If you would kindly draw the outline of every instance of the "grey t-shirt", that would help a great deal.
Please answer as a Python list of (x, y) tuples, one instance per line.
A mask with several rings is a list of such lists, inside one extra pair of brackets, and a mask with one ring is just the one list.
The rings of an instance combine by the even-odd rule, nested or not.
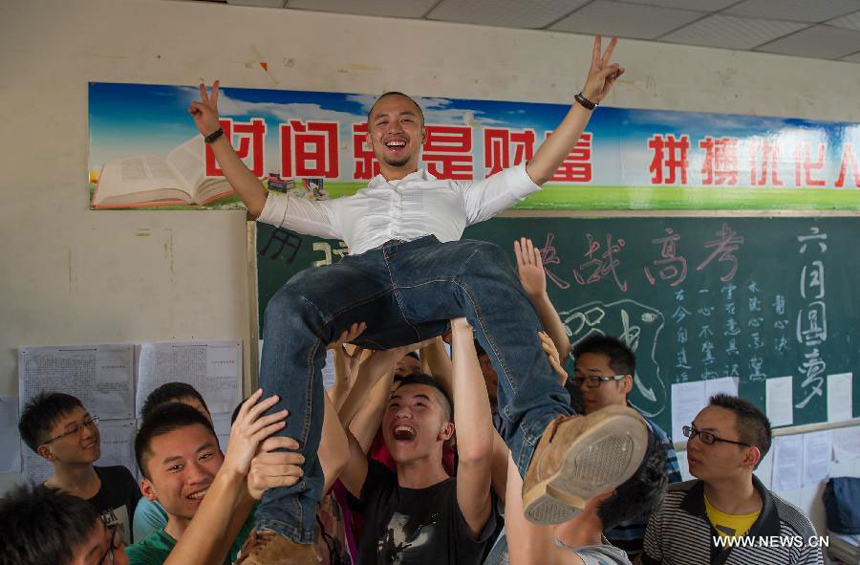
[[(593, 545), (574, 548), (568, 548), (556, 539), (556, 545), (578, 555), (585, 565), (631, 565), (627, 553), (623, 550), (611, 545), (605, 537), (601, 536), (603, 541), (600, 545)], [(508, 549), (504, 530), (497, 540), (483, 565), (508, 565)]]
[(611, 545), (604, 536), (600, 545), (594, 545), (571, 548), (563, 545), (560, 541), (556, 540), (556, 545), (564, 548), (578, 555), (582, 560), (585, 565), (632, 565), (625, 551), (616, 547)]

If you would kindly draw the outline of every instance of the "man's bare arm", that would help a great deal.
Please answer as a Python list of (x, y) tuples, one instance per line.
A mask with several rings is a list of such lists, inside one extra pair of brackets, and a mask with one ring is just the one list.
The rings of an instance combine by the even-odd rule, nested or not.
[[(578, 103), (574, 103), (565, 118), (552, 134), (541, 146), (526, 166), (526, 171), (535, 184), (542, 185), (553, 176), (562, 162), (568, 155), (582, 134), (593, 112)], [(612, 53), (616, 44), (616, 38), (612, 39), (605, 52), (601, 56), (601, 37), (597, 36), (594, 43), (591, 65), (585, 85), (582, 90), (582, 96), (591, 102), (597, 104), (607, 95), (617, 78), (622, 75), (625, 69), (614, 63), (610, 63)]]
[(490, 491), (493, 447), (493, 431), (491, 410), (485, 384), (475, 350), (472, 328), (465, 318), (452, 319), (453, 391), (454, 419), (458, 453), (457, 494), (458, 504), (473, 537), (479, 536), (492, 512), (492, 500)]
[(542, 324), (553, 341), (562, 361), (566, 359), (570, 351), (570, 342), (562, 322), (547, 293), (546, 273), (541, 258), (540, 250), (535, 247), (530, 239), (523, 237), (519, 240), (514, 242), (514, 249), (517, 262), (518, 275), (521, 282), (536, 310)]
[[(233, 148), (227, 136), (222, 135), (210, 144), (217, 161), (229, 183), (240, 197), (251, 215), (255, 218), (259, 217), (267, 200), (268, 193), (262, 183), (243, 163)], [(194, 120), (200, 134), (205, 137), (215, 133), (220, 127), (217, 105), (220, 83), (216, 80), (213, 84), (211, 94), (207, 94), (205, 84), (200, 85), (201, 101), (192, 102), (188, 110)]]

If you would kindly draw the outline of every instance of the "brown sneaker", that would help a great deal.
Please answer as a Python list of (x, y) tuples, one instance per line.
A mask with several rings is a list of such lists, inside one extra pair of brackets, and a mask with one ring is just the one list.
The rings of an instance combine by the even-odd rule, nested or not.
[(547, 428), (537, 446), (523, 484), (523, 505), (526, 518), (535, 524), (554, 524), (570, 520), (583, 509), (587, 500), (622, 484), (634, 474), (642, 462), (648, 441), (647, 425), (639, 413), (627, 406), (610, 406), (587, 416), (558, 417)]
[(281, 535), (269, 530), (258, 531), (254, 530), (246, 540), (241, 549), (237, 561), (237, 565), (318, 565), (318, 560), (313, 545), (296, 543)]

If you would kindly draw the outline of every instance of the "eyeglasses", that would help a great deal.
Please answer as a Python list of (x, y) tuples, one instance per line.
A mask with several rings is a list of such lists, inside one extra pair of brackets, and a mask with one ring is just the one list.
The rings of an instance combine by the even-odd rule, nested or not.
[(121, 549), (123, 546), (123, 540), (122, 538), (124, 529), (122, 524), (116, 524), (107, 527), (108, 532), (110, 533), (111, 539), (109, 547), (97, 563), (100, 565), (114, 565), (115, 560), (114, 553), (117, 550)]
[(701, 442), (705, 444), (711, 445), (717, 442), (721, 442), (745, 446), (748, 447), (752, 447), (751, 445), (746, 443), (720, 438), (710, 432), (697, 430), (696, 428), (689, 426), (684, 426), (682, 429), (683, 433), (687, 438), (692, 439), (697, 436), (698, 436)]
[(598, 376), (576, 377), (573, 380), (576, 387), (581, 387), (584, 383), (589, 388), (598, 388), (603, 382), (616, 381), (622, 379), (629, 375), (615, 375), (613, 376)]
[(99, 420), (98, 416), (93, 416), (86, 419), (82, 422), (73, 424), (72, 427), (68, 428), (64, 433), (42, 443), (43, 446), (53, 442), (64, 438), (68, 436), (76, 435), (85, 427), (91, 429), (95, 427)]

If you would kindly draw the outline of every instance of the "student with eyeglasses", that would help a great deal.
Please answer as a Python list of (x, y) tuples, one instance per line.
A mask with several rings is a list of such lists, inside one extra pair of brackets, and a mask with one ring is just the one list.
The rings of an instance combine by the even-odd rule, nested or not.
[[(636, 365), (634, 352), (624, 343), (615, 337), (595, 334), (577, 343), (573, 350), (575, 365), (575, 374), (572, 384), (581, 394), (586, 416), (609, 406), (629, 406), (627, 397), (633, 387)], [(618, 523), (603, 532), (611, 544), (624, 550), (631, 560), (641, 553), (648, 515), (642, 515), (637, 518)], [(646, 422), (652, 433), (665, 450), (666, 455), (664, 470), (670, 484), (682, 481), (676, 454), (672, 442), (664, 431), (654, 422), (645, 417)]]
[(132, 529), (134, 512), (141, 495), (137, 482), (129, 470), (123, 466), (94, 466), (101, 456), (98, 417), (90, 414), (76, 397), (57, 392), (36, 395), (25, 407), (19, 421), (19, 432), (24, 442), (28, 447), (51, 463), (55, 473), (45, 481), (43, 486), (60, 490), (88, 501), (99, 514), (106, 526), (122, 525), (123, 543), (132, 543)]
[[(768, 490), (753, 473), (770, 448), (772, 435), (769, 420), (757, 407), (740, 398), (721, 394), (712, 397), (709, 403), (683, 431), (688, 438), (687, 451), (690, 473), (697, 479), (670, 486), (661, 509), (653, 513), (648, 523), (642, 558), (642, 564), (697, 564), (818, 565), (823, 563), (822, 551), (814, 541), (815, 531), (809, 519), (799, 509)], [(784, 541), (776, 544), (754, 543), (763, 539)]]
[(125, 553), (121, 525), (106, 526), (99, 518), (98, 512), (87, 501), (57, 489), (25, 486), (13, 490), (0, 501), (0, 531), (4, 537), (0, 547), (0, 563), (20, 565), (128, 565), (129, 561)]

